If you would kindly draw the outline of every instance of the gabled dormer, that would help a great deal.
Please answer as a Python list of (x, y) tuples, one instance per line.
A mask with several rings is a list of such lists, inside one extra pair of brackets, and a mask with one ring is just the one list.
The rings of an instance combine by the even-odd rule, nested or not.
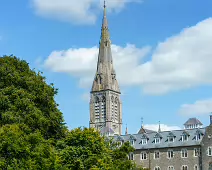
[(195, 137), (194, 138), (196, 141), (201, 140), (201, 139), (204, 134), (200, 129), (197, 129), (195, 133)]
[(118, 143), (120, 147), (124, 142), (124, 141), (123, 137), (119, 136), (118, 135), (116, 140)]
[(167, 137), (168, 138), (168, 142), (174, 142), (176, 136), (171, 132), (170, 131)]
[(132, 146), (134, 145), (136, 140), (135, 136), (131, 135), (130, 134), (129, 141)]
[(156, 133), (155, 137), (154, 135), (154, 139), (153, 143), (155, 143), (156, 144), (161, 142), (162, 137), (160, 133)]
[(147, 144), (149, 139), (147, 135), (145, 134), (144, 133), (141, 137), (141, 142), (139, 144), (143, 145)]
[(183, 133), (181, 135), (181, 141), (184, 141), (182, 142), (187, 141), (188, 141), (189, 136), (190, 136), (188, 132), (187, 131), (183, 131)]

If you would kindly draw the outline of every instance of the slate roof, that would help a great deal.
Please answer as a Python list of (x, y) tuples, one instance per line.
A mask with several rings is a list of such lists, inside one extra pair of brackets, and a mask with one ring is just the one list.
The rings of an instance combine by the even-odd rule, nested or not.
[(143, 128), (142, 126), (138, 133), (139, 134), (148, 133), (155, 132), (155, 131)]
[[(205, 128), (197, 128), (193, 129), (187, 129), (179, 130), (167, 131), (163, 131), (159, 133), (157, 132), (153, 132), (142, 134), (133, 134), (117, 136), (113, 136), (112, 138), (116, 141), (120, 141), (121, 138), (122, 140), (122, 141), (126, 142), (131, 140), (134, 139), (134, 145), (135, 149), (144, 149), (169, 148), (176, 147), (189, 146), (200, 145), (200, 143), (202, 139), (205, 132)], [(184, 134), (188, 134), (188, 141), (182, 141), (182, 135)], [(140, 143), (143, 137), (144, 139), (146, 136), (148, 141), (147, 144), (142, 144)], [(168, 136), (172, 136), (175, 138), (174, 141), (175, 142), (169, 142), (168, 140)], [(154, 143), (155, 136), (156, 137), (160, 137), (160, 143)], [(196, 138), (195, 139), (197, 133), (200, 133), (201, 135), (201, 139), (197, 141)]]
[(100, 131), (100, 133), (105, 134), (107, 133), (114, 134), (114, 132), (111, 128), (107, 127), (103, 127)]
[(183, 124), (186, 125), (192, 125), (196, 124), (203, 125), (197, 118), (190, 118)]

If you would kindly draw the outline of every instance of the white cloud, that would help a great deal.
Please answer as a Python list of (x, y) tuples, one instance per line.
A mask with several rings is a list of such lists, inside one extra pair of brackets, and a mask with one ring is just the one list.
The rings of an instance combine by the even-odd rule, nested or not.
[[(76, 49), (72, 48), (67, 50), (61, 51), (55, 51), (51, 53), (44, 63), (45, 67), (53, 71), (58, 72), (62, 72), (71, 74), (73, 76), (79, 77), (80, 79), (79, 83), (81, 87), (90, 87), (94, 77), (96, 67), (98, 52), (98, 48), (97, 46), (90, 48), (82, 48)], [(112, 51), (114, 58), (114, 63), (119, 81), (123, 85), (127, 85), (132, 84), (134, 80), (130, 79), (131, 77), (131, 70), (133, 71), (134, 68), (137, 68), (140, 61), (150, 50), (150, 47), (145, 47), (140, 49), (131, 44), (127, 44), (126, 47), (122, 47), (114, 45), (112, 45)]]
[[(180, 127), (176, 126), (172, 126), (164, 124), (160, 124), (161, 130), (162, 131), (169, 131), (182, 129)], [(144, 125), (144, 128), (147, 129), (151, 130), (158, 131), (159, 125), (157, 124), (148, 124)]]
[(192, 104), (183, 104), (180, 108), (179, 112), (180, 114), (189, 115), (203, 115), (208, 114), (212, 112), (212, 99), (207, 99), (203, 100), (198, 100)]
[[(71, 22), (75, 24), (91, 24), (95, 23), (98, 14), (103, 5), (103, 0), (31, 0), (31, 3), (35, 11), (38, 15), (50, 18), (54, 18), (59, 20)], [(107, 1), (107, 8), (112, 11), (119, 11), (123, 9), (127, 3), (136, 2), (141, 2), (141, 0), (111, 0)]]
[[(153, 52), (151, 59), (145, 62), (142, 60), (150, 51), (150, 47), (138, 48), (135, 45), (129, 44), (125, 47), (121, 47), (117, 45), (113, 45), (112, 48), (113, 57), (118, 79), (121, 85), (130, 86), (134, 85), (142, 87), (143, 92), (150, 94), (161, 94), (202, 85), (212, 85), (212, 69), (211, 65), (212, 61), (212, 50), (211, 46), (212, 42), (212, 18), (208, 18), (194, 26), (182, 30), (180, 33), (168, 38), (163, 42), (159, 43)], [(51, 70), (59, 72), (65, 72), (75, 76), (79, 77), (80, 85), (83, 87), (90, 87), (95, 73), (98, 50), (97, 46), (90, 48), (73, 48), (62, 51), (53, 51), (45, 61), (45, 66)]]

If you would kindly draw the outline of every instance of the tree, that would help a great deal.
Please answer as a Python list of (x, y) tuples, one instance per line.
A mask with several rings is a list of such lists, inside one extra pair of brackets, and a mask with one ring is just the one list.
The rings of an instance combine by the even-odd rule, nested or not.
[(27, 62), (23, 60), (21, 60), (14, 56), (5, 56), (0, 58), (0, 126), (7, 124), (24, 124), (28, 126), (33, 132), (39, 130), (46, 140), (47, 139), (52, 138), (59, 139), (63, 137), (66, 129), (63, 122), (64, 122), (62, 114), (57, 107), (58, 106), (54, 100), (54, 95), (57, 95), (57, 90), (52, 83), (51, 85), (46, 84), (45, 79), (41, 74), (41, 72), (36, 73), (35, 71), (31, 70)]
[(67, 137), (58, 142), (57, 147), (61, 160), (61, 164), (70, 169), (76, 170), (93, 169), (91, 170), (98, 169), (103, 169), (114, 170), (118, 169), (123, 170), (127, 170), (135, 168), (135, 164), (132, 161), (128, 160), (128, 154), (134, 150), (129, 143), (124, 143), (120, 148), (116, 143), (111, 140), (110, 139), (107, 143), (105, 138), (100, 136), (99, 132), (95, 131), (94, 129), (88, 128), (78, 128), (73, 130), (68, 133)]
[(61, 139), (65, 136), (67, 129), (64, 124), (62, 113), (61, 113), (58, 108), (53, 96), (57, 94), (57, 89), (54, 88), (53, 84), (50, 85), (46, 84), (45, 79), (41, 74), (41, 72), (36, 73), (36, 72), (30, 69), (28, 63), (13, 56), (4, 56), (0, 58), (0, 169), (7, 170), (13, 170), (18, 169), (22, 170), (27, 169), (37, 170), (41, 169), (52, 170), (61, 168), (60, 164), (57, 164), (59, 158), (58, 157), (54, 145), (57, 141), (55, 140)]
[(28, 128), (23, 125), (19, 125), (13, 124), (11, 125), (6, 125), (1, 127), (0, 130), (0, 169), (5, 170), (40, 170), (44, 169), (48, 170), (55, 170), (60, 168), (61, 167), (57, 162), (57, 155), (53, 146), (50, 141), (44, 139), (40, 132), (39, 131), (34, 133), (29, 133), (30, 131)]

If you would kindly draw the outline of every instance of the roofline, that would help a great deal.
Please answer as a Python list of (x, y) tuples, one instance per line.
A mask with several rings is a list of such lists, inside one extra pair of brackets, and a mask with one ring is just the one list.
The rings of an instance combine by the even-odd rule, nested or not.
[[(205, 127), (200, 128), (188, 129), (184, 129), (176, 130), (166, 131), (162, 131), (159, 133), (167, 132), (181, 131), (189, 130), (187, 131), (192, 130), (197, 129), (195, 130), (202, 129), (206, 129), (208, 126)], [(136, 133), (136, 134), (120, 135), (118, 136), (124, 136), (137, 135), (143, 135), (141, 134)], [(159, 132), (154, 131), (154, 132), (146, 133), (144, 134), (148, 134), (157, 133)]]

